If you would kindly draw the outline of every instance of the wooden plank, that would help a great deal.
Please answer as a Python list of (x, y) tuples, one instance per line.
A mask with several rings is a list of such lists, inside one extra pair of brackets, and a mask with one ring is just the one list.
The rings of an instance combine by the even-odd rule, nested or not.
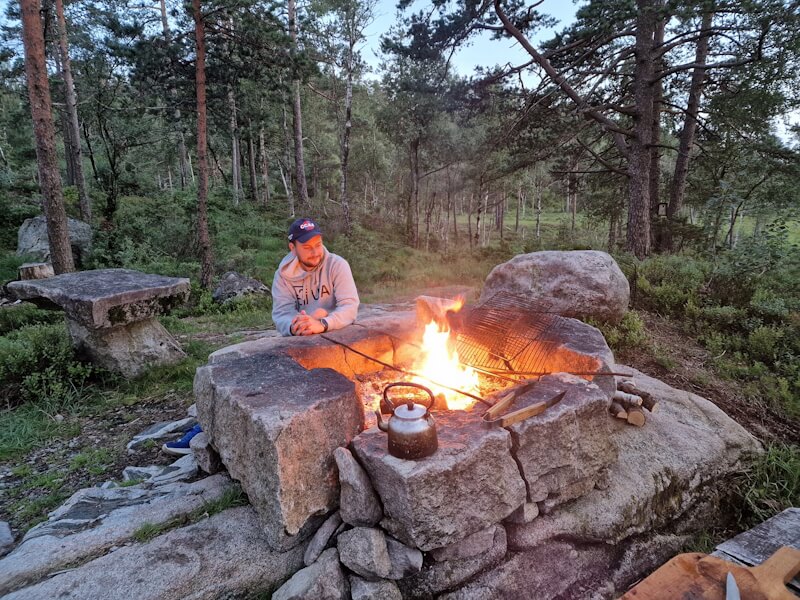
[[(800, 508), (789, 508), (755, 527), (736, 536), (718, 545), (712, 555), (744, 564), (750, 566), (760, 565), (781, 547), (786, 546), (800, 550)], [(788, 585), (792, 589), (800, 593), (800, 577), (795, 577)]]

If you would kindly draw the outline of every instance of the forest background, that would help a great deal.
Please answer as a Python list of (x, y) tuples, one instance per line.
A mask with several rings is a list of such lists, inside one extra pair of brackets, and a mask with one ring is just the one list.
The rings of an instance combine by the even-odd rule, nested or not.
[[(314, 215), (322, 222), (327, 246), (350, 261), (363, 301), (394, 301), (431, 286), (480, 284), (493, 266), (519, 253), (548, 249), (604, 249), (614, 255), (632, 284), (633, 308), (620, 326), (602, 328), (619, 361), (711, 398), (764, 442), (768, 451), (743, 473), (733, 526), (743, 527), (800, 502), (800, 169), (796, 117), (800, 104), (800, 2), (782, 0), (621, 0), (580, 2), (573, 22), (558, 27), (543, 3), (471, 1), (399, 2), (396, 24), (381, 38), (379, 67), (368, 67), (366, 31), (378, 13), (377, 0), (177, 1), (26, 0), (6, 4), (0, 49), (0, 283), (13, 280), (26, 257), (15, 255), (18, 228), (25, 218), (46, 213), (56, 272), (117, 266), (192, 279), (190, 304), (162, 321), (190, 354), (184, 363), (126, 382), (78, 360), (69, 344), (62, 317), (26, 304), (0, 309), (0, 476), (2, 517), (23, 532), (77, 488), (104, 480), (127, 463), (124, 444), (136, 428), (190, 405), (193, 370), (215, 349), (270, 326), (270, 299), (248, 299), (221, 307), (211, 300), (213, 284), (230, 269), (268, 282), (286, 249), (285, 229), (294, 216)], [(491, 55), (469, 77), (453, 70), (454, 53), (482, 35), (515, 43), (515, 53)], [(89, 222), (94, 232), (92, 254), (77, 257), (66, 240), (66, 215)], [(29, 82), (37, 59), (50, 92), (49, 106)], [(38, 134), (30, 115), (43, 107), (50, 138)]]

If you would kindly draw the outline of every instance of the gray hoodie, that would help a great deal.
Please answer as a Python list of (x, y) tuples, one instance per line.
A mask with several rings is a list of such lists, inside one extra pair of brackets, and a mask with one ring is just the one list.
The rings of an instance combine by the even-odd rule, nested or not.
[(340, 329), (354, 322), (358, 311), (359, 298), (349, 265), (345, 259), (325, 250), (323, 258), (318, 266), (312, 271), (304, 271), (295, 257), (291, 252), (282, 260), (275, 274), (272, 287), (273, 305), (272, 318), (277, 330), (284, 336), (289, 336), (292, 319), (301, 311), (311, 314), (320, 307), (328, 312), (326, 319), (329, 330)]

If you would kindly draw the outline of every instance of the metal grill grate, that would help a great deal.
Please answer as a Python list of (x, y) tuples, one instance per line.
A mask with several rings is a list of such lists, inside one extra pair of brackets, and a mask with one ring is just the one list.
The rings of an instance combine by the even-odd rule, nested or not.
[(548, 354), (559, 344), (564, 326), (564, 318), (549, 311), (545, 304), (506, 292), (498, 292), (481, 304), (471, 308), (465, 308), (455, 338), (460, 362), (474, 367), (495, 372), (515, 373), (546, 372)]

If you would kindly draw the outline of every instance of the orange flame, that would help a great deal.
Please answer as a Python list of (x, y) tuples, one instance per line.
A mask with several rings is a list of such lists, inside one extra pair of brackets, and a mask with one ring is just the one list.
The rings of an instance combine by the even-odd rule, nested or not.
[[(475, 403), (473, 399), (436, 384), (434, 382), (472, 393), (478, 393), (478, 375), (475, 370), (460, 363), (457, 351), (449, 343), (449, 329), (445, 323), (440, 327), (436, 322), (432, 321), (425, 326), (422, 343), (422, 354), (414, 366), (413, 370), (426, 376), (414, 378), (415, 382), (428, 386), (435, 395), (443, 394), (447, 402), (448, 408), (452, 410), (468, 410)], [(462, 302), (454, 310), (460, 309), (464, 299), (455, 299)]]

